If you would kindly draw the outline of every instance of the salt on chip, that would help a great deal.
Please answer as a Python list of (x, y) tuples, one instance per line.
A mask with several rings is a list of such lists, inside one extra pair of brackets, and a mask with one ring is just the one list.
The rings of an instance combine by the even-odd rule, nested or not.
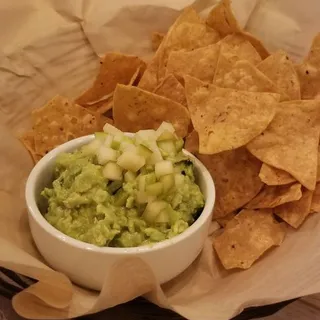
[(195, 154), (206, 167), (209, 171), (215, 183), (216, 193), (216, 201), (213, 213), (213, 218), (221, 218), (242, 207), (258, 194), (263, 185), (258, 176), (261, 166), (261, 162), (254, 157), (244, 148), (239, 148), (234, 150), (222, 152), (214, 155), (207, 155)]
[(186, 74), (204, 81), (211, 83), (213, 80), (218, 60), (220, 48), (219, 44), (215, 44), (196, 49), (192, 51), (175, 51), (171, 52), (168, 58), (167, 68), (169, 72), (171, 72), (181, 75), (179, 76)]
[(305, 189), (302, 193), (302, 197), (298, 201), (290, 202), (274, 208), (274, 213), (291, 226), (297, 229), (302, 224), (311, 212), (311, 206), (313, 195), (313, 191)]
[(299, 76), (301, 87), (301, 95), (302, 99), (320, 99), (320, 33), (318, 33), (313, 40), (311, 47), (307, 56), (302, 63), (297, 66), (297, 71)]
[(165, 97), (181, 104), (187, 107), (187, 103), (185, 93), (184, 87), (182, 85), (172, 73), (168, 73), (166, 76), (159, 85), (154, 91), (155, 94)]
[(320, 128), (319, 118), (320, 110), (320, 101), (312, 100), (299, 100), (280, 103), (276, 115), (271, 123), (263, 133), (248, 143), (247, 147), (250, 152), (264, 163), (287, 172), (309, 190), (314, 190), (316, 184), (318, 157), (319, 132)]
[(197, 48), (204, 47), (217, 42), (220, 38), (218, 33), (204, 24), (199, 16), (193, 8), (187, 7), (171, 27), (161, 43), (153, 58), (149, 64), (139, 84), (139, 88), (149, 91), (153, 91), (165, 76), (166, 67), (169, 54), (173, 51), (178, 50), (184, 50), (189, 51)]
[(285, 203), (299, 200), (302, 196), (301, 188), (301, 184), (297, 183), (291, 185), (273, 186), (265, 186), (259, 194), (248, 203), (245, 207), (249, 209), (256, 209), (273, 208), (277, 206), (281, 205)]
[(279, 246), (283, 241), (285, 237), (285, 226), (275, 220), (271, 210), (254, 210), (244, 209), (229, 222), (227, 224), (223, 233), (213, 240), (213, 246), (222, 264), (227, 270), (236, 268), (247, 269), (267, 251), (274, 246)]
[(259, 54), (249, 41), (248, 41), (240, 34), (230, 34), (221, 40), (217, 43), (221, 49), (220, 53), (224, 55), (229, 62), (233, 63), (239, 60), (246, 60), (252, 64), (256, 65), (262, 61), (262, 60)]
[(143, 129), (156, 129), (164, 121), (171, 122), (175, 129), (178, 136), (183, 137), (187, 136), (190, 117), (187, 108), (180, 104), (172, 100), (143, 90), (139, 88), (130, 86), (118, 85), (114, 94), (114, 103), (113, 114), (115, 126), (123, 131), (132, 132), (136, 132)]
[(296, 179), (290, 175), (290, 174), (285, 171), (275, 168), (264, 163), (263, 162), (259, 175), (260, 179), (267, 185), (273, 186), (278, 185), (285, 185), (296, 181)]
[(64, 97), (60, 96), (57, 96), (52, 99), (42, 108), (36, 109), (32, 112), (33, 129), (34, 133), (35, 147), (36, 154), (42, 156), (57, 146), (77, 137), (78, 137), (93, 133), (102, 127), (99, 116), (92, 113)]
[(279, 94), (265, 93), (255, 93), (221, 88), (207, 84), (189, 76), (185, 76), (185, 86), (187, 101), (193, 125), (199, 136), (199, 152), (203, 154), (213, 154), (228, 150), (234, 149), (245, 145), (265, 130), (273, 119), (277, 102), (279, 98)]
[(100, 62), (101, 63), (99, 73), (96, 78), (91, 88), (90, 88), (82, 94), (75, 100), (77, 104), (84, 105), (91, 102), (96, 102), (104, 98), (115, 90), (115, 88), (118, 83), (123, 84), (129, 84), (133, 76), (136, 74), (137, 70), (142, 73), (144, 72), (146, 66), (145, 62), (136, 56), (123, 54), (114, 52), (111, 52), (106, 54)]
[(273, 82), (253, 65), (249, 62), (245, 60), (241, 60), (231, 64), (226, 57), (221, 53), (219, 58), (216, 72), (213, 83), (218, 86), (226, 88), (230, 88), (240, 90), (254, 92), (261, 92), (280, 93), (280, 100), (288, 100), (288, 98), (282, 91), (278, 89), (274, 82)]
[(298, 76), (293, 64), (284, 51), (280, 50), (271, 55), (256, 66), (263, 73), (272, 81), (273, 81), (279, 90), (289, 97), (288, 101), (289, 100), (298, 100), (301, 98), (300, 89), (300, 84)]

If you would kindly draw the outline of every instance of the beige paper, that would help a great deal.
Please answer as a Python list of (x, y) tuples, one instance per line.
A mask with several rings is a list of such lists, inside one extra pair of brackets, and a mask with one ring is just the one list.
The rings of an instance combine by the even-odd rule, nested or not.
[[(86, 290), (73, 285), (65, 276), (52, 270), (46, 265), (33, 244), (27, 221), (27, 214), (24, 201), (24, 188), (26, 179), (32, 167), (32, 161), (27, 152), (15, 136), (20, 131), (29, 127), (29, 116), (32, 108), (38, 107), (57, 94), (75, 97), (89, 85), (98, 70), (98, 56), (109, 50), (116, 50), (147, 57), (151, 55), (151, 36), (153, 31), (165, 32), (183, 7), (192, 4), (193, 0), (136, 0), (133, 6), (130, 0), (112, 1), (98, 0), (58, 1), (25, 0), (17, 2), (2, 1), (0, 5), (0, 26), (3, 31), (0, 35), (0, 191), (0, 265), (39, 280), (39, 282), (16, 296), (12, 301), (16, 311), (23, 316), (35, 319), (63, 319), (99, 311), (126, 301), (143, 294), (156, 304), (172, 309), (189, 319), (200, 320), (212, 319), (226, 320), (240, 312), (244, 307), (262, 305), (320, 292), (320, 277), (318, 271), (320, 260), (320, 215), (314, 215), (296, 232), (290, 231), (282, 247), (271, 251), (250, 269), (245, 271), (228, 272), (223, 269), (213, 253), (209, 237), (200, 257), (181, 275), (172, 281), (160, 287), (148, 266), (136, 259), (123, 261), (113, 273), (107, 275), (105, 285), (101, 293)], [(234, 0), (233, 9), (241, 25), (260, 37), (271, 51), (280, 47), (288, 51), (293, 58), (299, 59), (305, 54), (316, 31), (320, 30), (319, 12), (320, 6), (316, 0), (279, 0)], [(207, 12), (216, 1), (198, 0), (194, 2), (196, 10)]]

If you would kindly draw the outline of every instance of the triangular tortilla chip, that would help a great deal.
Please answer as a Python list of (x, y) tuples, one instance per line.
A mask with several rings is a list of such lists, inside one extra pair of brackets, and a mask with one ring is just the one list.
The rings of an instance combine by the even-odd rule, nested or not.
[(120, 130), (128, 132), (136, 132), (142, 129), (156, 129), (164, 121), (171, 122), (175, 129), (177, 134), (181, 137), (185, 137), (188, 132), (188, 128), (190, 121), (189, 113), (186, 107), (174, 101), (158, 95), (142, 90), (139, 88), (130, 86), (118, 85), (114, 94), (114, 103), (113, 114), (115, 126), (119, 128)]
[(272, 81), (274, 82), (278, 89), (289, 97), (289, 100), (298, 100), (301, 98), (300, 89), (300, 84), (298, 76), (293, 64), (284, 51), (280, 50), (275, 53), (271, 55), (256, 66), (263, 73)]
[(99, 73), (96, 78), (91, 88), (86, 91), (79, 97), (75, 100), (77, 104), (84, 105), (91, 102), (97, 102), (114, 91), (117, 84), (129, 84), (133, 76), (136, 75), (138, 69), (142, 74), (146, 66), (145, 62), (138, 57), (124, 54), (111, 52), (106, 54), (100, 63), (101, 63)]
[(217, 32), (204, 24), (199, 16), (193, 8), (189, 7), (183, 11), (183, 12), (171, 27), (161, 43), (154, 57), (148, 66), (139, 84), (139, 87), (145, 90), (152, 91), (156, 88), (165, 75), (165, 73), (168, 57), (171, 52), (177, 50), (192, 50), (197, 48), (204, 47), (219, 41), (219, 36)]
[(285, 171), (272, 167), (264, 163), (263, 162), (259, 175), (260, 179), (266, 184), (271, 186), (280, 185), (285, 185), (296, 181), (296, 179), (290, 175), (290, 174)]
[(283, 242), (285, 235), (285, 226), (277, 222), (274, 218), (271, 210), (243, 210), (231, 220), (227, 224), (223, 233), (213, 240), (213, 244), (214, 248), (217, 253), (220, 260), (226, 269), (231, 269), (236, 268), (247, 269), (269, 249), (274, 246), (278, 246)]
[(260, 55), (262, 59), (264, 59), (269, 56), (269, 52), (264, 46), (261, 41), (256, 38), (251, 34), (242, 30), (237, 21), (232, 10), (231, 5), (231, 0), (221, 0), (211, 11), (208, 16), (206, 22), (210, 27), (218, 31), (221, 36), (226, 36), (235, 33), (240, 36), (244, 39), (248, 40)]
[(37, 154), (42, 156), (57, 146), (72, 139), (99, 131), (102, 126), (100, 116), (87, 110), (64, 97), (57, 96), (50, 100), (43, 108), (35, 109), (32, 113), (33, 127), (35, 143), (35, 150)]
[(319, 124), (320, 101), (312, 100), (299, 100), (280, 103), (277, 113), (270, 125), (262, 134), (251, 141), (247, 146), (250, 152), (265, 163), (289, 173), (303, 185), (311, 191), (315, 188), (317, 173), (319, 134), (320, 127)]
[(288, 100), (288, 97), (280, 91), (274, 83), (254, 66), (249, 62), (245, 60), (241, 60), (236, 62), (232, 65), (224, 55), (220, 54), (217, 67), (216, 72), (213, 83), (218, 86), (226, 88), (230, 88), (240, 90), (254, 92), (261, 92), (280, 93), (280, 100)]
[(248, 41), (240, 34), (230, 34), (218, 42), (217, 44), (220, 45), (221, 49), (220, 53), (223, 54), (230, 63), (234, 63), (239, 60), (246, 60), (252, 64), (256, 65), (262, 61), (262, 60), (259, 54), (249, 41)]
[(245, 206), (246, 208), (251, 209), (256, 209), (273, 208), (282, 204), (289, 202), (296, 201), (300, 199), (302, 195), (301, 188), (301, 184), (297, 183), (292, 185), (274, 186), (265, 186), (262, 191)]
[(230, 221), (236, 216), (237, 212), (238, 211), (235, 211), (230, 213), (224, 217), (218, 218), (216, 218), (216, 220), (221, 227), (225, 228), (228, 222)]
[(301, 88), (301, 95), (302, 99), (320, 99), (320, 32), (315, 37), (313, 41), (308, 55), (301, 64), (297, 65), (297, 71), (299, 76)]
[(34, 163), (36, 163), (41, 159), (41, 155), (36, 154), (35, 148), (34, 131), (32, 130), (30, 130), (19, 136), (19, 139), (23, 144), (28, 151), (32, 158)]
[(180, 76), (184, 74), (200, 79), (200, 80), (212, 83), (215, 72), (219, 54), (220, 47), (217, 43), (212, 45), (196, 49), (192, 51), (175, 51), (171, 52), (168, 59), (167, 68), (169, 72), (177, 73)]
[(253, 47), (254, 47), (261, 57), (262, 59), (266, 59), (270, 54), (261, 41), (255, 37), (250, 33), (243, 31), (239, 33), (243, 38), (250, 42)]
[(199, 152), (203, 154), (213, 154), (237, 148), (247, 144), (251, 140), (265, 130), (272, 120), (275, 114), (275, 106), (279, 98), (279, 94), (246, 92), (220, 88), (202, 82), (186, 75), (185, 80), (185, 87), (188, 106), (194, 128), (198, 132), (200, 141)]
[(254, 157), (244, 148), (239, 148), (234, 150), (222, 152), (215, 155), (207, 155), (195, 154), (206, 167), (212, 176), (215, 183), (216, 191), (216, 201), (213, 216), (215, 218), (221, 218), (240, 208), (254, 198), (261, 189), (263, 185), (258, 176), (261, 165), (261, 162)]
[(187, 103), (184, 88), (174, 75), (169, 73), (163, 80), (155, 90), (154, 93), (161, 96), (165, 97), (181, 104), (187, 107)]
[(231, 6), (231, 0), (222, 0), (209, 12), (206, 22), (210, 27), (218, 31), (222, 35), (220, 36), (225, 36), (232, 33), (239, 32), (241, 29), (232, 11)]
[(310, 213), (313, 194), (313, 191), (307, 190), (303, 190), (301, 199), (297, 201), (287, 203), (280, 206), (274, 208), (274, 213), (291, 226), (297, 229), (302, 224)]
[(88, 103), (82, 106), (84, 107), (88, 110), (92, 112), (95, 112), (99, 114), (102, 114), (112, 109), (113, 105), (113, 94), (110, 95), (110, 96), (105, 99), (99, 101), (94, 103)]

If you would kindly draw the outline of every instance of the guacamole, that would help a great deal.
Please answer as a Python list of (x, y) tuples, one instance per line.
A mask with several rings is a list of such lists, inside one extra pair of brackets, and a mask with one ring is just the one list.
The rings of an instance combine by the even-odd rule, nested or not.
[[(116, 136), (108, 134), (97, 134), (94, 142), (71, 153), (64, 153), (59, 155), (56, 160), (54, 170), (54, 178), (51, 186), (44, 189), (41, 195), (47, 199), (47, 210), (44, 214), (45, 219), (53, 226), (68, 236), (97, 246), (124, 247), (134, 247), (154, 243), (171, 238), (187, 229), (195, 220), (204, 207), (204, 198), (199, 187), (195, 182), (193, 163), (182, 154), (182, 142), (178, 138), (174, 141), (177, 148), (165, 149), (158, 147), (160, 160), (148, 161), (156, 149), (150, 147), (150, 143), (143, 143), (144, 147), (152, 151), (149, 155), (139, 158), (134, 156), (141, 154), (136, 149), (142, 142), (138, 142), (133, 138), (129, 144), (127, 138), (123, 135), (117, 144), (105, 143), (111, 135), (115, 142)], [(117, 153), (117, 160), (101, 160), (101, 148), (107, 148)], [(119, 158), (128, 151), (131, 160), (127, 163)], [(120, 147), (123, 141), (132, 146), (128, 149)], [(141, 162), (138, 166), (134, 167), (134, 161)], [(121, 176), (116, 176), (118, 168)], [(127, 166), (134, 171), (126, 170)], [(115, 167), (119, 162), (122, 166)]]

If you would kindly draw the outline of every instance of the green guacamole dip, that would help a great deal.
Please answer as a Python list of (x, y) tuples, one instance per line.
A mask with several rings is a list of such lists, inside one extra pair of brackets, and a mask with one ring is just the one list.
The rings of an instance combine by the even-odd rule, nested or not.
[[(89, 153), (83, 148), (71, 153), (63, 153), (57, 157), (54, 170), (54, 180), (51, 186), (43, 190), (41, 195), (47, 199), (48, 205), (47, 210), (44, 214), (45, 219), (54, 227), (70, 237), (98, 246), (121, 247), (133, 247), (150, 244), (169, 239), (181, 233), (191, 225), (202, 211), (204, 204), (204, 198), (195, 180), (193, 169), (193, 163), (184, 156), (181, 151), (173, 155), (164, 154), (169, 158), (173, 165), (174, 173), (161, 179), (155, 175), (155, 165), (145, 165), (136, 172), (134, 178), (111, 181), (104, 176), (103, 171), (104, 165), (99, 163), (96, 153)], [(139, 192), (141, 176), (143, 176), (145, 185), (152, 185), (148, 190), (155, 191), (157, 186), (161, 187), (160, 192), (156, 192), (156, 196), (152, 196), (143, 201)], [(163, 185), (159, 181), (169, 181), (174, 179), (178, 185), (174, 183)]]

